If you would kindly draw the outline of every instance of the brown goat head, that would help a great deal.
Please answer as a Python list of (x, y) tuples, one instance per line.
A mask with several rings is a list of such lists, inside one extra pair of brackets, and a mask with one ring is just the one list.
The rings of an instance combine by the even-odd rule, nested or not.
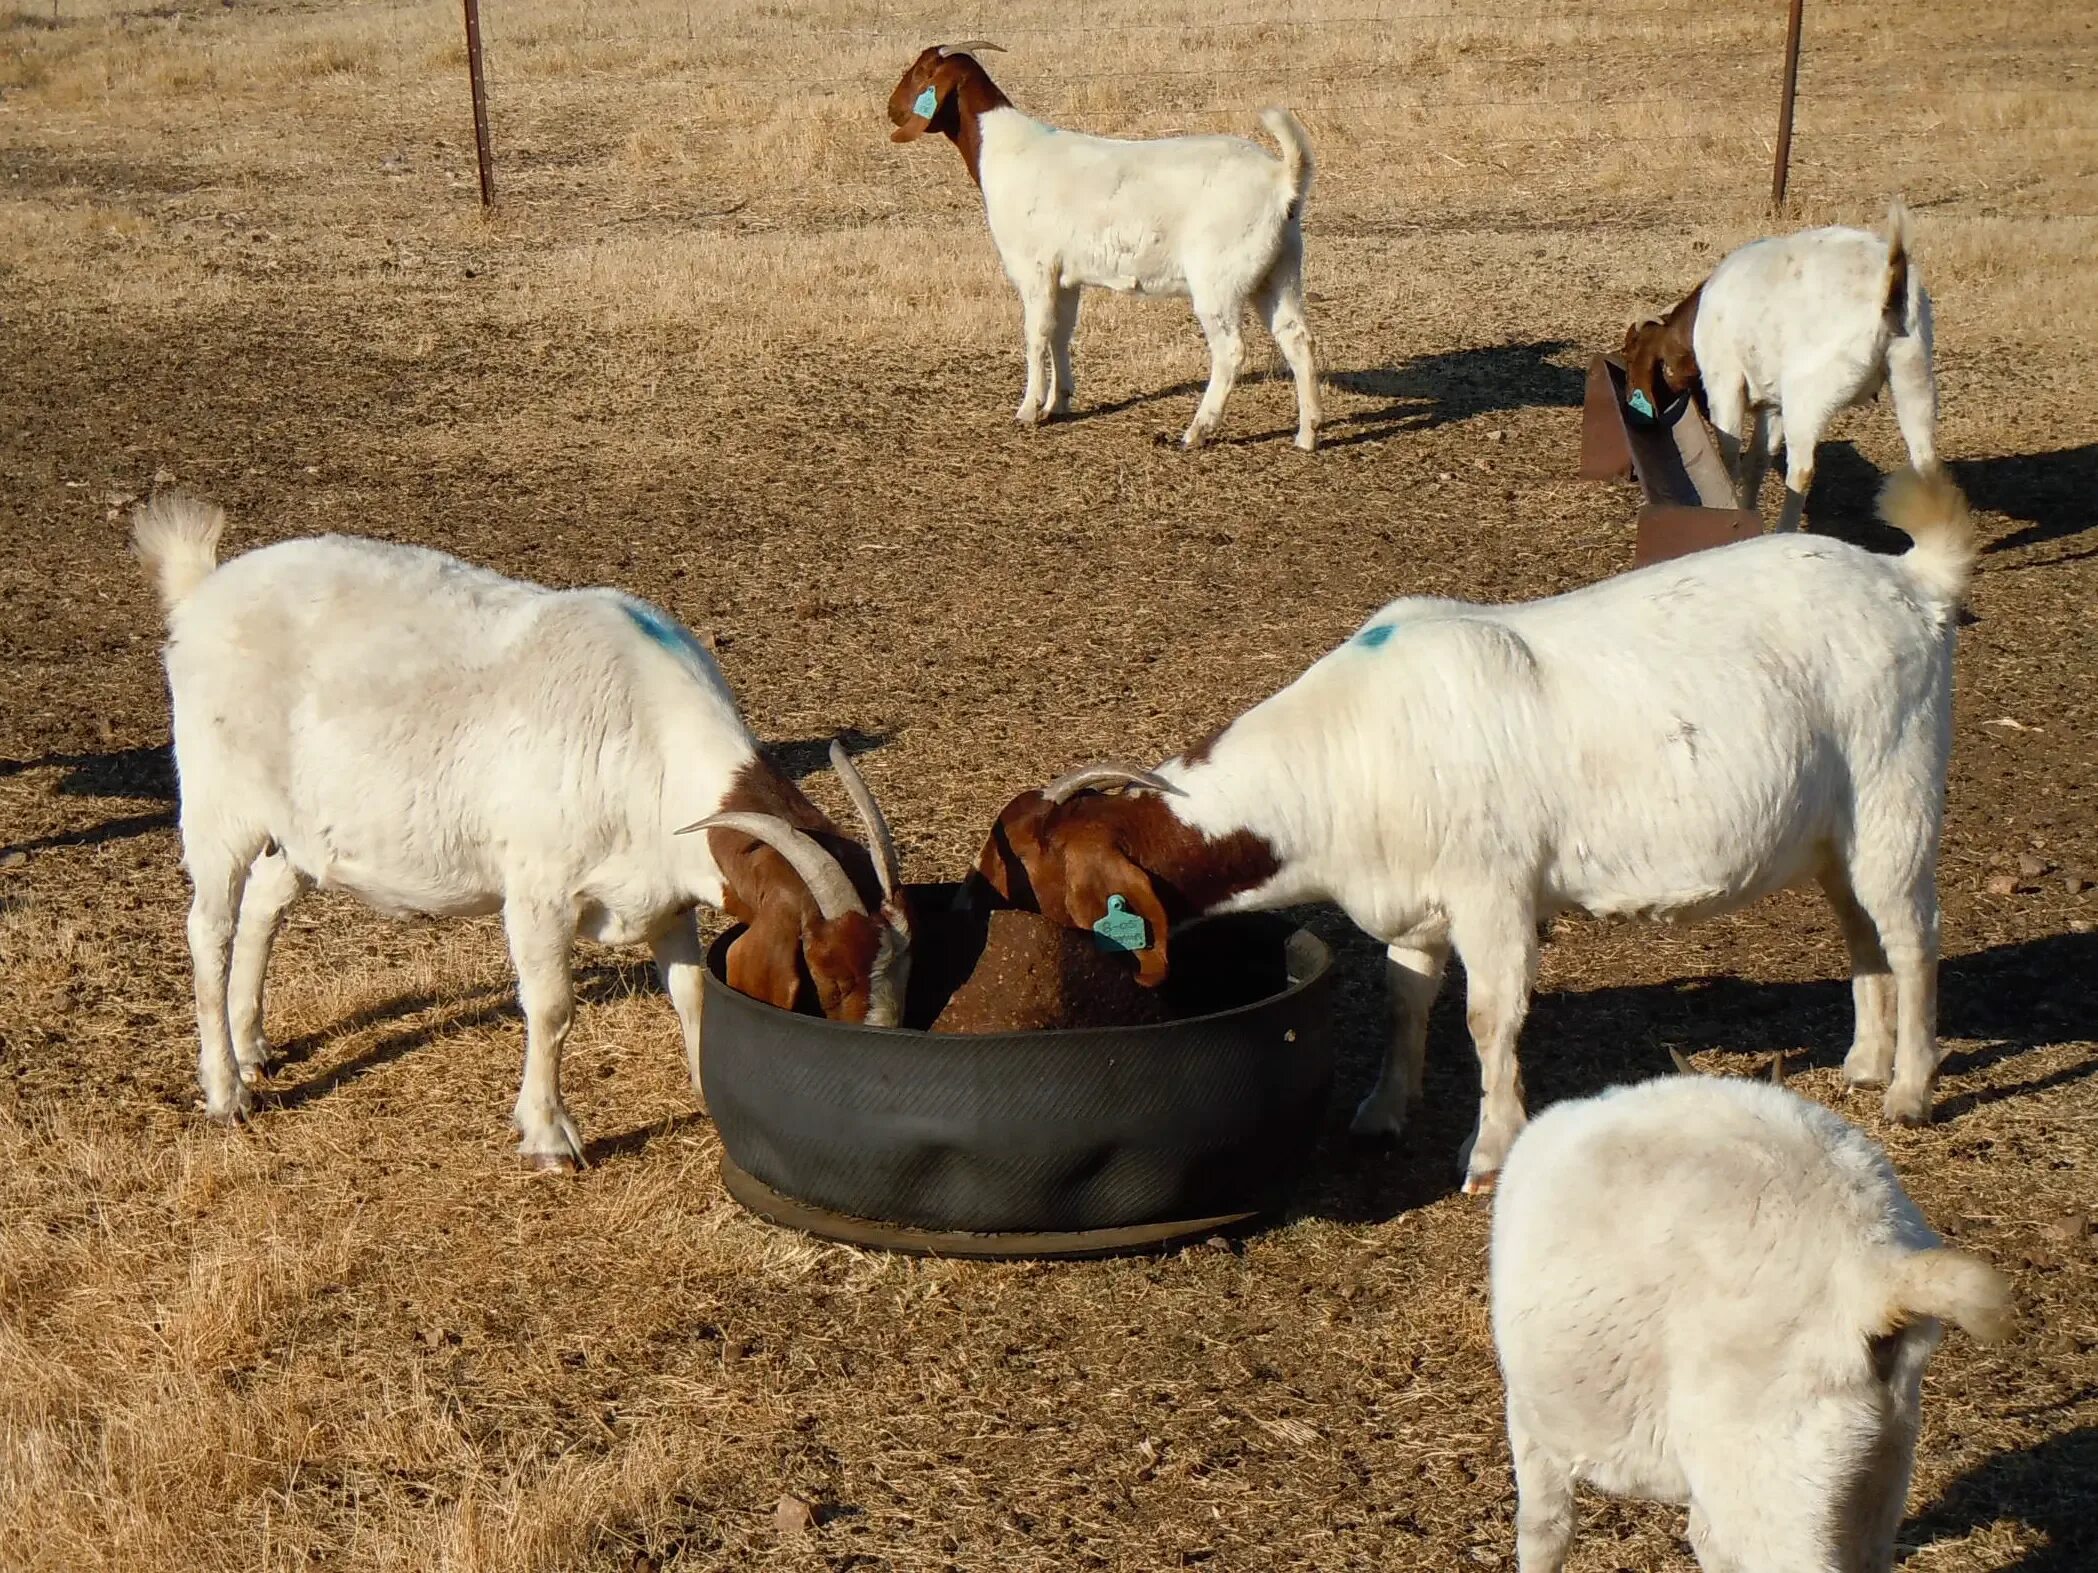
[(1620, 352), (1626, 370), (1627, 400), (1636, 410), (1642, 398), (1649, 407), (1640, 413), (1656, 417), (1665, 405), (1696, 387), (1701, 377), (1692, 342), (1702, 288), (1701, 284), (1662, 316), (1639, 320), (1628, 326)]

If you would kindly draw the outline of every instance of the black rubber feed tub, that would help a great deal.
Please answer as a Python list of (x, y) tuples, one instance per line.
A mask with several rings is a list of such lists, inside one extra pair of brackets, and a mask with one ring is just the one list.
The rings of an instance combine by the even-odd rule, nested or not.
[[(1213, 919), (1176, 936), (1169, 996), (1182, 1018), (1139, 1027), (959, 1035), (854, 1026), (781, 1010), (730, 990), (722, 973), (733, 930), (711, 948), (703, 991), (703, 1090), (724, 1144), (723, 1181), (742, 1204), (773, 1222), (857, 1244), (946, 1255), (1001, 1257), (1096, 1255), (1161, 1246), (1226, 1230), (1279, 1207), (1307, 1164), (1332, 1083), (1330, 951), (1314, 935), (1265, 915)], [(942, 887), (922, 887), (921, 932)]]

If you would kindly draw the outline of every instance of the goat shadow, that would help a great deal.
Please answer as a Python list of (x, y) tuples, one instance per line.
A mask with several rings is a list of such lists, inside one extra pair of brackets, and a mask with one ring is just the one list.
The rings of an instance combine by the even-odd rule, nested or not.
[(829, 749), (833, 740), (841, 742), (848, 756), (854, 759), (883, 747), (893, 739), (886, 733), (867, 733), (856, 727), (848, 727), (832, 734), (787, 740), (766, 745), (766, 751), (784, 774), (797, 782), (830, 768)]
[(2001, 1568), (2000, 1573), (2083, 1573), (2098, 1565), (2098, 1516), (2093, 1513), (2092, 1481), (2098, 1481), (2098, 1426), (2083, 1426), (2022, 1449), (1995, 1454), (1952, 1482), (1922, 1514), (1903, 1527), (1902, 1544), (1922, 1548), (1957, 1539), (2003, 1520), (2017, 1521), (2045, 1537), (2046, 1543)]
[[(1807, 982), (1766, 983), (1729, 976), (1538, 993), (1522, 1034), (1522, 1065), (1532, 1113), (1554, 1102), (1671, 1072), (1670, 1048), (1688, 1054), (1723, 1050), (1754, 1070), (1773, 1052), (1783, 1052), (1791, 1069), (1839, 1064), (1849, 1047), (1853, 1025), (1850, 980), (1842, 975)], [(1469, 1135), (1478, 1107), (1478, 1071), (1464, 1023), (1464, 978), (1454, 965), (1431, 1013), (1425, 1095), (1396, 1144), (1356, 1142), (1344, 1130), (1355, 1105), (1373, 1083), (1386, 1046), (1389, 1014), (1380, 988), (1382, 951), (1336, 916), (1313, 911), (1298, 916), (1332, 945), (1345, 977), (1334, 1015), (1339, 1061), (1335, 1105), (1296, 1210), (1349, 1223), (1378, 1223), (1437, 1200), (1457, 1189), (1456, 1151)], [(2098, 1011), (2098, 935), (2062, 933), (1946, 958), (1940, 968), (1940, 1025), (1944, 1037), (1977, 1040), (1980, 1047), (1950, 1057), (1945, 1068), (1954, 1076), (2082, 1036)], [(1987, 1105), (2098, 1076), (2098, 1055), (2013, 1084), (1941, 1096), (1934, 1117), (1943, 1125)]]
[[(1329, 389), (1385, 401), (1381, 407), (1328, 418), (1321, 437), (1322, 448), (1374, 442), (1402, 431), (1423, 431), (1491, 412), (1533, 407), (1578, 407), (1585, 389), (1585, 373), (1554, 358), (1577, 347), (1570, 340), (1554, 339), (1473, 347), (1419, 355), (1395, 367), (1323, 372), (1320, 380)], [(1207, 379), (1194, 380), (1074, 410), (1054, 424), (1070, 424), (1116, 414), (1157, 401), (1200, 397)], [(1294, 436), (1293, 426), (1227, 439), (1231, 445), (1262, 444)], [(1288, 381), (1286, 370), (1241, 376), (1240, 386), (1263, 380)]]
[(1416, 356), (1395, 367), (1330, 373), (1325, 382), (1338, 390), (1384, 401), (1382, 406), (1334, 417), (1327, 426), (1335, 435), (1322, 439), (1322, 446), (1346, 446), (1378, 441), (1398, 433), (1426, 431), (1486, 414), (1530, 408), (1576, 408), (1583, 402), (1585, 371), (1558, 359), (1578, 346), (1568, 339), (1548, 339), (1477, 346)]
[[(2024, 526), (1987, 543), (1985, 552), (1991, 554), (2071, 539), (2098, 527), (2098, 442), (2048, 452), (1950, 461), (1949, 468), (1976, 508), (2024, 522)], [(1847, 440), (1822, 443), (1816, 453), (1816, 470), (1806, 503), (1806, 521), (1814, 530), (1886, 553), (1907, 550), (1908, 537), (1879, 523), (1873, 509), (1884, 474)], [(2061, 563), (2098, 554), (2096, 548), (2047, 560)]]
[[(93, 753), (52, 753), (30, 758), (0, 760), (0, 779), (46, 768), (66, 771), (52, 789), (59, 796), (175, 802), (176, 780), (170, 744)], [(172, 808), (117, 818), (98, 825), (53, 833), (0, 847), (0, 854), (38, 852), (62, 847), (91, 846), (171, 827), (175, 815)]]

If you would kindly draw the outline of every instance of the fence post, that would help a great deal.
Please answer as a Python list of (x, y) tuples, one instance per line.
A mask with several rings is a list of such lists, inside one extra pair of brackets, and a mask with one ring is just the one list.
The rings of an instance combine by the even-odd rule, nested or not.
[(484, 208), (493, 206), (494, 192), (488, 128), (485, 84), (477, 0), (464, 0), (465, 21), (480, 194)]
[(1790, 0), (1777, 141), (1773, 168), (1771, 201), (1773, 210), (1781, 213), (1785, 202), (1793, 124), (1803, 5), (1803, 0)]

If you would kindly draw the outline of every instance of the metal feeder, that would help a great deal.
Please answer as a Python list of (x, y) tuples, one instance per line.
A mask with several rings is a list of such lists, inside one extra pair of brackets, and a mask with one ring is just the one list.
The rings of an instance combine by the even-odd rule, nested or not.
[(1590, 365), (1584, 403), (1579, 476), (1592, 480), (1636, 479), (1645, 497), (1636, 521), (1634, 567), (1751, 537), (1763, 531), (1759, 512), (1735, 507), (1734, 485), (1692, 398), (1685, 394), (1648, 419), (1627, 407), (1624, 366), (1616, 357), (1597, 355)]
[[(1269, 915), (1213, 918), (1175, 935), (1169, 995), (1188, 1015), (1138, 1027), (957, 1034), (855, 1026), (779, 1009), (728, 988), (723, 969), (733, 930), (710, 948), (702, 988), (703, 1090), (723, 1143), (722, 1180), (735, 1200), (766, 1221), (846, 1243), (930, 1255), (989, 1258), (1070, 1258), (1159, 1249), (1244, 1228), (1281, 1206), (1306, 1166), (1322, 1123), (1333, 1074), (1330, 951), (1316, 936)], [(918, 928), (965, 919), (944, 909), (949, 887), (917, 887)]]

